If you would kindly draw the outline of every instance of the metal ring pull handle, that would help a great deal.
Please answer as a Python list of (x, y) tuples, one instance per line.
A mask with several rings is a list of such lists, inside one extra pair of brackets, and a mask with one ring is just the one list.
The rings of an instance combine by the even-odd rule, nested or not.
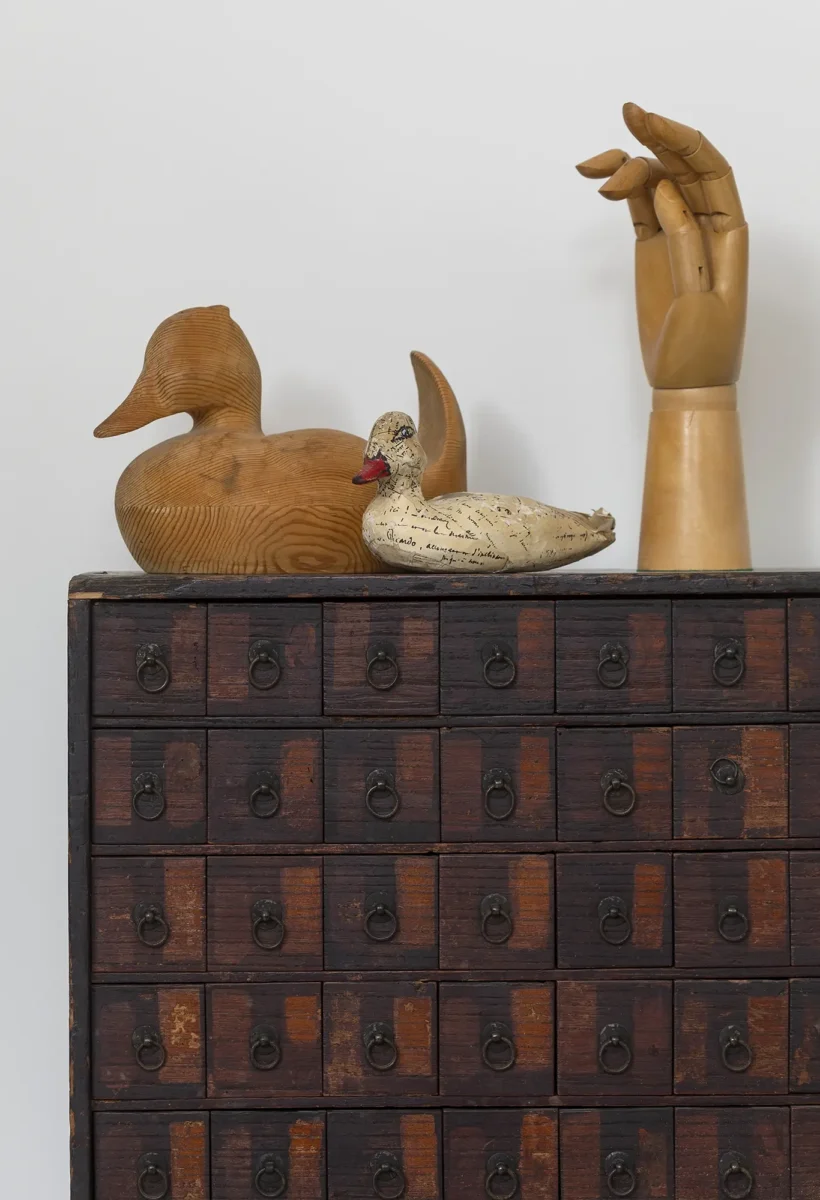
[(601, 778), (601, 786), (603, 793), (603, 806), (610, 815), (617, 817), (629, 816), (635, 808), (637, 797), (634, 787), (629, 783), (627, 774), (619, 769), (613, 769), (606, 772)]
[(405, 1195), (407, 1183), (397, 1155), (383, 1152), (375, 1156), (371, 1165), (373, 1172), (372, 1176), (373, 1194), (381, 1200), (398, 1200)]
[(491, 894), (483, 898), (480, 903), (481, 933), (486, 942), (492, 945), (501, 945), (507, 942), (514, 932), (514, 925), (510, 903), (506, 896), (498, 894)]
[(254, 1188), (257, 1194), (269, 1200), (276, 1200), (284, 1195), (287, 1189), (288, 1181), (283, 1161), (278, 1155), (270, 1154), (264, 1154), (259, 1158), (254, 1176)]
[[(390, 820), (398, 813), (400, 806), (400, 799), (393, 776), (388, 771), (377, 769), (368, 774), (365, 781), (366, 790), (365, 795), (365, 805), (372, 816), (381, 820)], [(383, 799), (388, 801), (387, 807), (378, 807), (376, 802), (377, 798)]]
[(731, 1200), (744, 1200), (751, 1195), (754, 1188), (755, 1180), (754, 1175), (743, 1155), (730, 1151), (721, 1156), (719, 1164), (719, 1171), (722, 1193)]
[(156, 1153), (150, 1152), (140, 1156), (137, 1163), (137, 1191), (141, 1200), (162, 1200), (169, 1195), (169, 1179), (167, 1170), (160, 1155)]
[(379, 1072), (388, 1072), (397, 1065), (399, 1055), (398, 1050), (391, 1027), (383, 1023), (374, 1023), (366, 1029), (363, 1038), (366, 1061), (370, 1067)]
[(615, 1197), (629, 1197), (635, 1192), (637, 1185), (637, 1177), (632, 1159), (627, 1153), (620, 1151), (615, 1151), (608, 1154), (604, 1162), (604, 1172), (609, 1193)]
[(516, 1161), (510, 1154), (496, 1153), (489, 1156), (486, 1162), (485, 1187), (485, 1194), (492, 1200), (511, 1200), (519, 1194), (520, 1184)]
[(250, 644), (248, 651), (248, 676), (250, 684), (257, 690), (264, 691), (270, 690), (278, 684), (282, 676), (282, 668), (279, 650), (272, 642), (266, 639), (257, 639)]
[[(136, 775), (133, 780), (132, 808), (137, 817), (145, 821), (153, 821), (159, 819), (165, 810), (165, 802), (160, 777), (152, 772), (144, 772)], [(149, 807), (146, 812), (146, 802)]]
[(611, 1075), (619, 1075), (624, 1073), (632, 1066), (633, 1056), (628, 1034), (625, 1028), (617, 1024), (609, 1024), (602, 1029), (599, 1035), (598, 1061), (603, 1071)]
[(170, 926), (165, 918), (162, 904), (150, 903), (138, 903), (133, 910), (132, 919), (135, 925), (137, 937), (142, 944), (149, 948), (155, 949), (160, 948), (166, 944), (170, 935)]
[(719, 904), (717, 928), (722, 939), (731, 943), (739, 943), (746, 939), (750, 931), (750, 923), (747, 915), (740, 907), (740, 902), (737, 897), (728, 896), (721, 899)]
[(248, 780), (249, 794), (249, 807), (254, 817), (261, 819), (270, 819), (278, 813), (281, 806), (280, 783), (279, 779), (271, 773), (259, 771)]
[(633, 928), (628, 908), (623, 899), (617, 896), (603, 898), (598, 906), (599, 930), (600, 937), (611, 946), (621, 946), (632, 938)]
[(517, 668), (511, 647), (502, 643), (494, 643), (483, 647), (481, 654), (483, 665), (483, 677), (486, 684), (494, 689), (503, 689), (509, 687), (514, 683), (517, 676)]
[(744, 647), (742, 642), (734, 638), (728, 638), (718, 641), (714, 646), (712, 670), (713, 677), (718, 684), (725, 687), (732, 687), (737, 685), (743, 677), (746, 668)]
[(596, 672), (599, 682), (608, 689), (618, 689), (627, 683), (629, 674), (628, 670), (629, 654), (624, 646), (616, 642), (608, 642), (601, 647)]
[(745, 776), (740, 764), (732, 759), (723, 757), (715, 760), (709, 767), (709, 773), (715, 785), (725, 794), (737, 794), (743, 790), (745, 785)]
[(148, 643), (140, 646), (136, 653), (136, 681), (140, 688), (148, 694), (157, 694), (162, 692), (169, 686), (171, 679), (171, 674), (162, 649), (158, 644)]
[(267, 1071), (275, 1069), (281, 1061), (282, 1057), (281, 1044), (277, 1033), (271, 1026), (260, 1025), (253, 1028), (249, 1036), (249, 1056), (251, 1064), (256, 1070)]
[(278, 901), (268, 900), (260, 900), (255, 902), (251, 909), (252, 931), (253, 942), (262, 950), (276, 950), (281, 946), (285, 938), (286, 930), (282, 914), (282, 905)]
[(482, 1033), (482, 1043), (481, 1047), (482, 1059), (486, 1067), (496, 1072), (504, 1072), (514, 1067), (517, 1057), (517, 1051), (510, 1028), (502, 1022), (492, 1022), (486, 1026)]
[[(505, 821), (511, 817), (516, 807), (516, 796), (510, 772), (504, 769), (498, 768), (485, 772), (482, 781), (484, 792), (484, 809), (487, 816), (496, 821)], [(498, 798), (494, 806), (494, 797)], [(503, 808), (499, 806), (503, 800)]]
[(137, 1064), (142, 1070), (151, 1073), (158, 1072), (166, 1064), (167, 1056), (160, 1031), (155, 1028), (148, 1026), (137, 1027), (133, 1032), (131, 1040)]
[(719, 1037), (723, 1065), (729, 1070), (735, 1073), (743, 1073), (749, 1069), (753, 1061), (754, 1055), (740, 1029), (735, 1026), (728, 1026), (721, 1030)]
[(398, 918), (394, 908), (394, 903), (381, 894), (366, 898), (365, 905), (364, 930), (366, 934), (372, 941), (379, 942), (390, 941), (398, 931)]
[(369, 685), (377, 690), (387, 691), (392, 689), (399, 682), (400, 672), (395, 647), (388, 643), (379, 643), (368, 647), (366, 653), (366, 678)]

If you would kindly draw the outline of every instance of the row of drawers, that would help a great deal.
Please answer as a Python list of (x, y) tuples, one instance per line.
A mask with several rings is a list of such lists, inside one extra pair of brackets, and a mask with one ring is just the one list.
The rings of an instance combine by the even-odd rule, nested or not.
[(466, 1200), (559, 1200), (592, 1200), (630, 1196), (639, 1200), (816, 1200), (820, 1175), (820, 1108), (775, 1107), (752, 1109), (691, 1107), (676, 1110), (623, 1108), (547, 1110), (358, 1110), (342, 1112), (200, 1113), (96, 1115), (95, 1132), (98, 1181), (94, 1200), (117, 1200), (139, 1194), (151, 1200), (194, 1197), (198, 1200), (256, 1200), (283, 1196), (291, 1200)]
[(557, 601), (310, 603), (185, 605), (178, 603), (96, 604), (93, 615), (92, 707), (98, 716), (157, 715), (384, 715), (453, 713), (504, 714), (598, 712), (820, 709), (820, 600), (643, 600)]
[(102, 844), (402, 843), (459, 841), (590, 840), (631, 840), (677, 838), (820, 837), (820, 806), (816, 801), (820, 762), (820, 724), (785, 726), (706, 726), (669, 728), (555, 729), (541, 727), (396, 730), (325, 730), (97, 731), (93, 741), (93, 839)]
[(181, 1101), (202, 1098), (454, 1096), (530, 1100), (551, 1096), (629, 1097), (676, 1095), (766, 1096), (784, 1093), (820, 1093), (820, 980), (561, 981), (554, 983), (434, 983), (426, 982), (300, 983), (148, 987), (104, 985), (93, 988), (94, 1029), (93, 1082), (97, 1099)]
[(270, 971), (386, 969), (390, 970), (560, 968), (761, 967), (820, 964), (820, 852), (699, 853), (386, 855), (99, 858), (93, 861), (92, 969), (96, 972), (169, 972), (237, 969)]

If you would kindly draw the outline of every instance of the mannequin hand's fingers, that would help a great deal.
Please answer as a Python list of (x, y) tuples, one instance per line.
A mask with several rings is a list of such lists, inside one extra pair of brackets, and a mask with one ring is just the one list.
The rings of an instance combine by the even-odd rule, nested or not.
[(704, 212), (710, 217), (712, 225), (716, 232), (725, 232), (742, 227), (745, 223), (742, 207), (731, 167), (723, 155), (698, 131), (690, 127), (650, 112), (647, 116), (647, 125), (651, 135), (672, 152), (679, 155), (699, 177), (705, 202)]
[[(634, 230), (638, 240), (645, 240), (659, 232), (660, 228), (647, 183), (655, 174), (655, 169), (644, 159), (630, 160), (628, 155), (621, 150), (613, 149), (578, 164), (576, 169), (587, 178), (608, 178), (609, 182), (598, 191), (608, 199), (627, 199)], [(615, 185), (614, 193), (608, 188), (614, 181)]]
[(710, 290), (711, 283), (701, 228), (691, 212), (683, 196), (674, 183), (668, 180), (662, 180), (655, 191), (655, 209), (660, 223), (666, 234), (674, 289), (677, 296), (691, 292), (705, 292)]
[(668, 172), (658, 160), (640, 157), (631, 159), (624, 163), (599, 190), (600, 194), (608, 199), (615, 200), (627, 199), (640, 189), (654, 188), (662, 178), (668, 178)]
[(626, 103), (623, 107), (623, 114), (626, 125), (635, 138), (653, 152), (681, 188), (694, 212), (699, 213), (704, 211), (704, 200), (699, 176), (692, 166), (675, 150), (665, 145), (650, 128), (647, 112), (634, 103)]
[(637, 241), (645, 241), (659, 233), (661, 227), (656, 213), (651, 194), (647, 189), (640, 189), (636, 194), (626, 197)]
[(629, 160), (629, 156), (623, 151), (619, 149), (612, 149), (595, 156), (576, 165), (576, 170), (583, 176), (587, 178), (606, 178), (610, 176)]

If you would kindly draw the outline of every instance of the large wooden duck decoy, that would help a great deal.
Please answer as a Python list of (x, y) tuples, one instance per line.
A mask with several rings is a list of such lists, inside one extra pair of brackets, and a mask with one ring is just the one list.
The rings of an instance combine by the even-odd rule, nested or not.
[(614, 518), (600, 509), (590, 515), (554, 508), (523, 497), (464, 492), (426, 499), (421, 484), (427, 458), (413, 421), (406, 413), (387, 412), (374, 424), (362, 466), (353, 483), (362, 484), (378, 481), (378, 492), (365, 511), (362, 534), (371, 551), (391, 567), (430, 572), (503, 572), (550, 569), (587, 557), (615, 542)]
[[(384, 566), (362, 543), (362, 518), (368, 497), (351, 485), (351, 476), (362, 462), (365, 440), (342, 431), (318, 429), (264, 435), (261, 426), (261, 372), (253, 349), (225, 306), (187, 309), (165, 320), (149, 340), (142, 372), (127, 399), (94, 431), (97, 438), (123, 434), (173, 413), (188, 412), (194, 419), (193, 429), (145, 451), (128, 466), (118, 482), (115, 503), (117, 519), (126, 544), (140, 566), (148, 572), (195, 573), (347, 573), (385, 570)], [(442, 373), (424, 354), (411, 354), (419, 395), (419, 428), (430, 462), (422, 484), (428, 497), (466, 485), (465, 431), (456, 398)]]

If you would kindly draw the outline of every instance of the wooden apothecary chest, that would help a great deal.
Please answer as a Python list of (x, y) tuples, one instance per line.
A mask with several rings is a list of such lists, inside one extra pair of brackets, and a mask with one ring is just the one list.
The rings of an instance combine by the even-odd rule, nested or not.
[(70, 599), (70, 773), (73, 1127), (73, 1200), (367, 1200), (592, 1200), (631, 1196), (639, 1200), (812, 1200), (820, 1195), (820, 574), (608, 575), (567, 572), (507, 577), (198, 578), (94, 575), (74, 580)]

